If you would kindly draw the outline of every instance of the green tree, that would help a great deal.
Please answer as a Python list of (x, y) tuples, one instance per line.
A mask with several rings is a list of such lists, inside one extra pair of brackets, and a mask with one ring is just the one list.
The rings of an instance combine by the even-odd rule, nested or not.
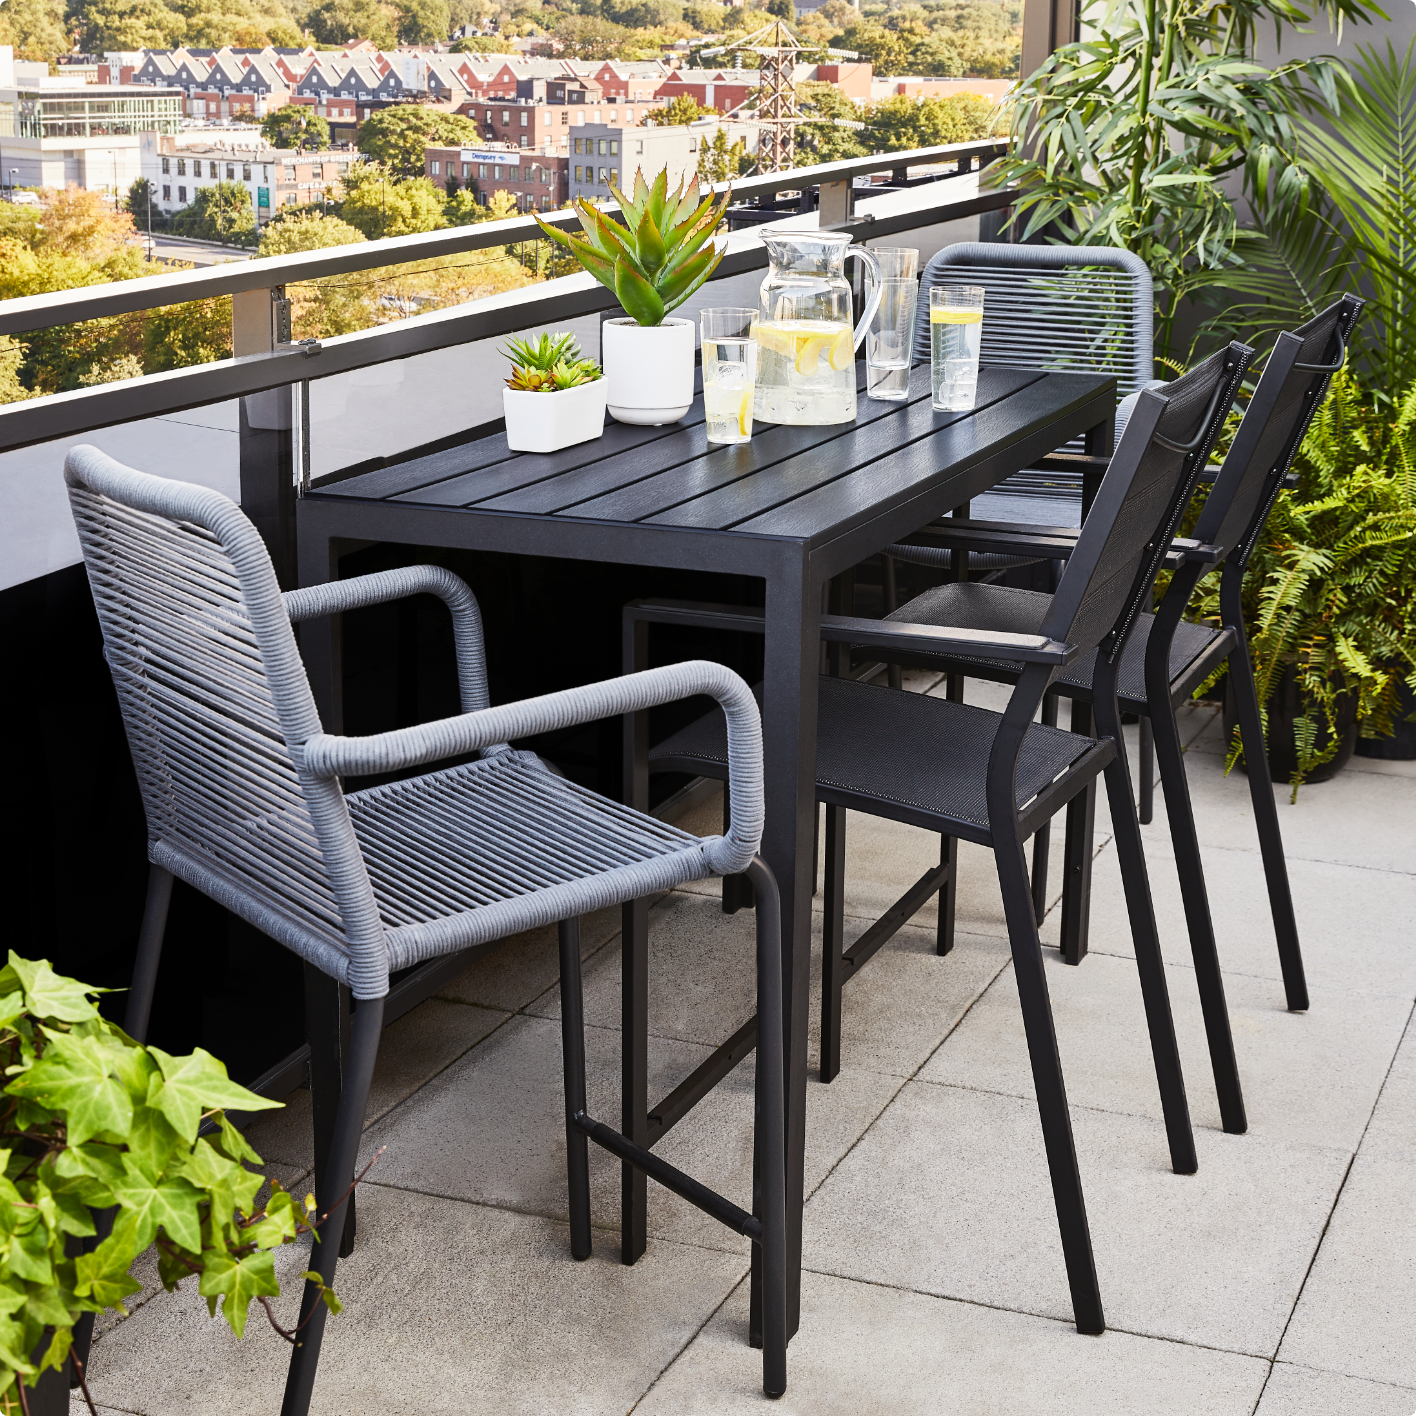
[(709, 183), (720, 183), (730, 181), (749, 170), (754, 164), (747, 154), (745, 138), (730, 143), (725, 129), (719, 126), (711, 140), (702, 145), (697, 170), (701, 179)]
[[(297, 337), (327, 338), (369, 326), (373, 316), (357, 285), (357, 277), (333, 276), (291, 286), (294, 329)], [(262, 257), (283, 255), (362, 243), (367, 239), (363, 232), (341, 219), (308, 212), (271, 221), (261, 233), (259, 253)]]
[(498, 35), (479, 35), (471, 37), (464, 37), (455, 42), (452, 47), (452, 53), (518, 53), (515, 44), (508, 38)]
[(27, 346), (8, 336), (0, 336), (0, 405), (26, 400), (34, 395), (20, 382), (19, 371), (26, 358)]
[(230, 296), (157, 308), (146, 313), (142, 331), (142, 353), (144, 370), (149, 373), (226, 359), (232, 357), (231, 338), (232, 304)]
[(223, 241), (235, 244), (255, 244), (256, 218), (248, 189), (241, 183), (222, 181), (213, 185), (196, 188), (192, 203), (178, 211), (173, 218), (173, 230), (179, 234), (200, 239)]
[[(685, 6), (683, 14), (684, 21), (700, 33), (719, 33), (726, 27), (728, 12), (727, 7), (713, 3), (698, 3)], [(844, 0), (837, 0), (839, 4)]]
[(311, 107), (303, 104), (289, 104), (268, 114), (260, 123), (262, 137), (273, 147), (280, 149), (303, 149), (320, 150), (328, 148), (331, 138), (328, 121)]
[(425, 163), (424, 148), (429, 145), (474, 145), (481, 140), (477, 124), (467, 117), (438, 111), (418, 105), (405, 105), (376, 111), (358, 127), (358, 149), (373, 161), (382, 164), (393, 177), (414, 178), (423, 176)]
[(341, 210), (343, 219), (361, 231), (371, 240), (443, 228), (448, 223), (444, 210), (445, 195), (426, 177), (399, 179), (389, 174), (379, 165), (366, 163), (353, 168), (346, 179)]
[(891, 75), (909, 73), (912, 46), (907, 39), (873, 19), (862, 19), (831, 39), (832, 47), (855, 51), (861, 59), (872, 62), (876, 74)]
[(307, 14), (306, 23), (318, 43), (337, 47), (354, 38), (368, 38), (381, 48), (393, 48), (397, 42), (397, 11), (375, 0), (327, 0)]
[(866, 155), (869, 151), (859, 137), (862, 114), (853, 101), (832, 84), (821, 82), (809, 82), (798, 85), (797, 94), (799, 108), (803, 116), (812, 120), (799, 124), (796, 130), (795, 159), (799, 166), (843, 160)]
[(596, 60), (620, 57), (620, 51), (634, 40), (634, 31), (593, 15), (579, 14), (561, 14), (556, 20), (552, 31), (556, 41), (558, 53), (564, 57), (587, 60)]
[(645, 125), (670, 126), (690, 124), (700, 118), (718, 116), (718, 109), (701, 106), (691, 94), (679, 94), (661, 107), (654, 108), (645, 117)]
[(271, 45), (296, 47), (303, 43), (301, 32), (280, 0), (166, 0), (170, 8), (183, 16), (186, 22), (185, 44), (197, 46), (219, 48), (225, 45), (256, 49)]
[(158, 0), (92, 0), (81, 11), (81, 41), (88, 52), (103, 52), (109, 50), (168, 49), (183, 43), (186, 37), (187, 23), (185, 17)]
[(945, 97), (916, 100), (904, 95), (896, 95), (870, 106), (867, 111), (864, 138), (868, 150), (876, 152), (902, 151), (913, 148), (977, 140), (988, 135), (994, 128), (994, 105), (988, 100), (975, 94), (957, 94)]
[(766, 9), (768, 13), (784, 20), (790, 21), (794, 19), (795, 12), (792, 0), (767, 0)]
[(444, 209), (448, 225), (460, 226), (504, 219), (516, 215), (516, 206), (511, 194), (505, 191), (497, 191), (492, 194), (487, 204), (483, 205), (474, 191), (470, 189), (463, 189), (447, 202)]
[[(151, 205), (155, 194), (151, 183), (147, 178), (139, 177), (132, 184), (125, 202), (125, 208), (140, 229), (145, 229), (151, 210)], [(161, 211), (156, 214), (161, 218)]]
[(0, 12), (0, 43), (13, 46), (15, 59), (50, 62), (70, 49), (71, 39), (63, 0), (7, 0)]
[(398, 0), (398, 27), (400, 44), (432, 44), (446, 41), (451, 28), (450, 8), (446, 0)]

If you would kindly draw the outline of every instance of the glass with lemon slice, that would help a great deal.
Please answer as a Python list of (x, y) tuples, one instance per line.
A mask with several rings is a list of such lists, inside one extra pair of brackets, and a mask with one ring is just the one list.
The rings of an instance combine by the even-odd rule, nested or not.
[(933, 407), (941, 411), (968, 411), (975, 408), (985, 291), (983, 287), (953, 285), (930, 288), (930, 319)]
[(709, 442), (727, 444), (747, 442), (752, 436), (754, 398), (759, 350), (754, 327), (758, 312), (752, 308), (721, 307), (701, 311), (702, 365), (707, 438)]

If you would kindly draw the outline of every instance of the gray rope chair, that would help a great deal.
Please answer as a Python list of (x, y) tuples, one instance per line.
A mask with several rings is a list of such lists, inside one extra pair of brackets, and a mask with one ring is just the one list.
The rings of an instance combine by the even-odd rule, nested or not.
[[(553, 922), (560, 927), (571, 1253), (580, 1260), (591, 1254), (587, 1137), (753, 1240), (761, 1254), (764, 1389), (773, 1396), (785, 1390), (785, 1224), (781, 953), (775, 883), (756, 853), (763, 823), (760, 717), (748, 686), (720, 664), (691, 662), (506, 705), (489, 707), (478, 607), (466, 585), (447, 571), (426, 565), (280, 594), (264, 542), (237, 506), (214, 491), (142, 474), (82, 445), (65, 458), (69, 494), (146, 811), (152, 869), (126, 1028), (140, 1040), (145, 1034), (173, 876), (203, 892), (351, 990), (357, 1004), (332, 1143), (316, 1178), (321, 1218), (314, 1264), (326, 1284), (333, 1280), (391, 970)], [(584, 913), (713, 875), (743, 871), (766, 904), (757, 927), (757, 980), (763, 1041), (758, 1067), (756, 1213), (748, 1213), (587, 1115), (578, 920)], [(463, 714), (360, 739), (323, 733), (290, 623), (415, 593), (438, 594), (452, 611)], [(735, 820), (725, 835), (701, 838), (577, 787), (509, 740), (703, 694), (716, 698), (730, 725)], [(302, 1340), (293, 1351), (282, 1414), (306, 1416), (326, 1313), (311, 1282), (301, 1303)], [(471, 753), (460, 765), (346, 795), (340, 776), (389, 773)]]
[[(1243, 1134), (1247, 1125), (1228, 1017), (1213, 924), (1175, 712), (1212, 673), (1228, 670), (1245, 744), (1263, 743), (1262, 725), (1244, 627), (1241, 586), (1254, 548), (1334, 373), (1340, 367), (1364, 302), (1347, 295), (1295, 331), (1279, 335), (1189, 539), (1175, 544), (1173, 577), (1157, 613), (1142, 613), (1124, 651), (1117, 680), (1121, 707), (1153, 725), (1166, 809), (1224, 1130)], [(1247, 774), (1288, 1009), (1303, 1012), (1310, 1004), (1267, 756), (1262, 750), (1246, 753)], [(1021, 614), (1039, 614), (1048, 596), (990, 585), (942, 586), (924, 593), (895, 612), (908, 623), (1009, 625)], [(1068, 962), (1079, 965), (1086, 951), (1092, 832), (1089, 800), (1078, 798), (1066, 821), (1061, 951)], [(1093, 693), (1090, 663), (1082, 659), (1059, 675), (1051, 692), (1073, 699), (1072, 731), (1088, 731)], [(1220, 625), (1188, 623), (1183, 617), (1201, 580), (1221, 563)], [(942, 656), (916, 656), (908, 662), (1012, 682), (1022, 665), (983, 664)], [(1032, 544), (1065, 560), (1078, 541), (1055, 528)], [(1010, 539), (988, 532), (987, 542), (1027, 550), (1031, 537), (1019, 526)], [(1039, 905), (1046, 897), (1046, 857), (1040, 872), (1034, 864), (1033, 891)]]
[[(1122, 739), (1116, 688), (1121, 655), (1242, 377), (1244, 364), (1219, 355), (1160, 393), (1144, 390), (1056, 591), (1004, 622), (977, 628), (961, 618), (948, 625), (825, 615), (821, 635), (828, 645), (905, 659), (949, 653), (982, 664), (1004, 662), (1021, 668), (1005, 712), (861, 682), (837, 672), (820, 678), (815, 795), (828, 809), (821, 1052), (823, 1081), (839, 1069), (842, 986), (929, 895), (932, 872), (849, 951), (842, 951), (845, 811), (856, 810), (991, 847), (995, 857), (1077, 1326), (1083, 1332), (1102, 1332), (1104, 1322), (1024, 852), (1025, 841), (1104, 773), (1173, 1169), (1192, 1174), (1197, 1163), (1144, 856)], [(726, 723), (712, 712), (650, 750), (650, 767), (723, 778), (727, 763)], [(1094, 738), (1033, 721), (1042, 699), (1058, 675), (1085, 659), (1090, 663), (1099, 732)], [(761, 632), (761, 614), (718, 607), (682, 607), (687, 622)], [(646, 602), (626, 612), (645, 619), (673, 619), (674, 606)]]

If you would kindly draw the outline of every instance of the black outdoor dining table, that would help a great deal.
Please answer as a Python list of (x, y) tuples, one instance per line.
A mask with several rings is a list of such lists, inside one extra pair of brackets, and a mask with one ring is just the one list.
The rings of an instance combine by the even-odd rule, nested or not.
[[(788, 957), (784, 996), (787, 1059), (789, 1274), (799, 1274), (804, 1148), (820, 614), (826, 582), (1081, 435), (1090, 453), (1110, 454), (1116, 391), (1110, 377), (994, 367), (981, 370), (975, 410), (948, 414), (931, 408), (929, 367), (915, 368), (905, 402), (860, 401), (855, 422), (831, 427), (758, 426), (750, 443), (726, 446), (708, 444), (701, 395), (681, 423), (651, 429), (610, 423), (602, 438), (547, 455), (511, 453), (502, 434), (314, 488), (298, 502), (299, 584), (317, 584), (337, 577), (340, 542), (383, 542), (747, 575), (765, 581), (764, 743), (766, 822), (762, 851), (781, 887), (783, 935)], [(326, 623), (302, 627), (302, 646), (329, 731), (339, 731), (338, 632)], [(668, 1127), (651, 1125), (636, 1031), (625, 1028), (626, 1135), (651, 1145)], [(647, 905), (625, 907), (626, 1023), (645, 1002)], [(644, 1251), (643, 1178), (626, 1183), (625, 1261)], [(799, 1291), (793, 1283), (788, 1330), (796, 1329)]]

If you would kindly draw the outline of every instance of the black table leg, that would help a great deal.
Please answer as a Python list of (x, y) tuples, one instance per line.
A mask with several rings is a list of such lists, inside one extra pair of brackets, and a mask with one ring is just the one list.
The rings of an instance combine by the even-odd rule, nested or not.
[(781, 921), (785, 966), (783, 1009), (786, 1088), (786, 1150), (788, 1334), (799, 1326), (810, 959), (813, 881), (811, 843), (815, 817), (815, 777), (820, 611), (820, 587), (809, 582), (804, 560), (784, 567), (767, 581), (764, 714), (764, 756), (767, 813), (762, 853), (776, 877), (781, 894)]

